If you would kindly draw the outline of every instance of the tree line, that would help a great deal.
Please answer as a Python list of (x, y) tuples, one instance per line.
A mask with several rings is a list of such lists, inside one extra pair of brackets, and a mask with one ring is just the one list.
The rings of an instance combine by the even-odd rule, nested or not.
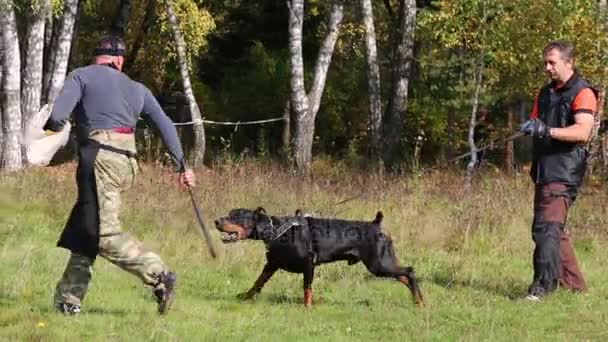
[[(68, 72), (89, 62), (96, 38), (107, 33), (123, 36), (127, 43), (125, 73), (149, 86), (161, 100), (183, 99), (177, 111), (166, 107), (173, 120), (196, 123), (183, 129), (188, 133), (190, 161), (196, 166), (226, 150), (233, 154), (248, 150), (261, 155), (291, 160), (299, 173), (309, 174), (314, 155), (327, 155), (390, 168), (416, 167), (437, 162), (473, 149), (485, 141), (509, 135), (529, 112), (535, 93), (547, 80), (542, 71), (542, 47), (551, 40), (564, 39), (572, 41), (576, 48), (576, 63), (581, 74), (600, 89), (606, 84), (606, 0), (457, 0), (443, 1), (421, 0), (286, 0), (282, 1), (206, 0), (0, 0), (1, 104), (0, 126), (1, 166), (8, 170), (18, 170), (28, 166), (26, 132), (47, 118), (39, 111), (57, 96)], [(239, 127), (206, 125), (201, 119), (236, 122), (273, 118), (282, 117), (280, 122)], [(509, 170), (516, 164), (517, 147), (511, 141), (493, 161)], [(601, 156), (607, 153), (603, 143), (598, 145)], [(477, 163), (473, 152), (470, 168)], [(478, 134), (482, 125), (486, 134)]]

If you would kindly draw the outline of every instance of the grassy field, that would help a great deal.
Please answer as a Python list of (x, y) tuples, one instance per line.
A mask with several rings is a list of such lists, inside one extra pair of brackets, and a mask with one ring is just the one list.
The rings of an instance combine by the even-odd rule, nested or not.
[[(416, 309), (406, 289), (398, 282), (372, 278), (361, 264), (348, 267), (345, 262), (318, 267), (313, 288), (323, 301), (310, 309), (302, 308), (302, 276), (278, 272), (255, 302), (238, 302), (234, 295), (249, 288), (260, 272), (264, 261), (264, 246), (256, 241), (221, 246), (218, 232), (212, 232), (220, 254), (216, 262), (209, 257), (199, 233), (187, 193), (178, 191), (172, 174), (157, 167), (145, 166), (134, 189), (124, 197), (123, 223), (125, 228), (159, 253), (178, 274), (178, 296), (168, 317), (158, 317), (152, 296), (137, 279), (99, 258), (95, 266), (91, 288), (83, 306), (84, 314), (68, 318), (52, 311), (52, 295), (69, 253), (54, 246), (75, 198), (74, 164), (30, 170), (23, 174), (0, 176), (0, 340), (62, 341), (208, 341), (245, 340), (249, 341), (436, 340), (608, 340), (608, 256), (607, 187), (589, 184), (572, 210), (569, 221), (578, 257), (591, 289), (588, 294), (574, 295), (560, 290), (537, 305), (522, 299), (532, 276), (531, 257), (533, 246), (530, 235), (532, 187), (526, 174), (508, 178), (490, 170), (483, 172), (470, 194), (461, 191), (462, 177), (454, 173), (441, 173), (422, 178), (392, 177), (377, 173), (363, 174), (322, 160), (315, 163), (315, 180), (305, 183), (274, 166), (258, 162), (233, 162), (200, 171), (196, 194), (209, 224), (233, 208), (263, 206), (272, 214), (291, 214), (297, 207), (321, 216), (371, 220), (379, 208), (385, 213), (384, 226), (394, 239), (397, 254), (403, 264), (415, 266), (428, 307)], [(339, 206), (335, 204), (354, 195), (360, 196)]]

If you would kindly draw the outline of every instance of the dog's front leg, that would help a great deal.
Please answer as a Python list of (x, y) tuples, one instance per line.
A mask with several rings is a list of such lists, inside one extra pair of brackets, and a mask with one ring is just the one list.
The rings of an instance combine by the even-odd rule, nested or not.
[(311, 307), (313, 298), (312, 289), (312, 284), (314, 277), (314, 266), (313, 257), (310, 257), (308, 260), (303, 273), (304, 297), (304, 303), (305, 307)]
[(243, 300), (249, 300), (253, 299), (256, 295), (260, 293), (263, 287), (278, 269), (276, 266), (268, 262), (264, 267), (262, 273), (255, 282), (251, 289), (244, 293), (238, 294), (236, 298)]

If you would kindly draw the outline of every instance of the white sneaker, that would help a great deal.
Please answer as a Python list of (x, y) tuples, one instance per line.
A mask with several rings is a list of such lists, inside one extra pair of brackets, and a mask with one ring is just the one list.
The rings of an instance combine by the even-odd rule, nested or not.
[(533, 302), (539, 302), (541, 301), (541, 297), (533, 294), (529, 294), (524, 298), (527, 300)]

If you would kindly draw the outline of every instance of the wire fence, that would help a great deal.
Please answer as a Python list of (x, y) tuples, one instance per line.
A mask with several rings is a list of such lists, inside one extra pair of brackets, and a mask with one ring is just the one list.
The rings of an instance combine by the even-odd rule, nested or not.
[(176, 126), (185, 126), (189, 125), (210, 124), (215, 125), (232, 126), (249, 125), (262, 124), (280, 121), (286, 120), (279, 116), (278, 118), (274, 118), (261, 120), (247, 121), (234, 121), (236, 122), (224, 121), (200, 120), (196, 120), (188, 122), (180, 123), (172, 123)]

